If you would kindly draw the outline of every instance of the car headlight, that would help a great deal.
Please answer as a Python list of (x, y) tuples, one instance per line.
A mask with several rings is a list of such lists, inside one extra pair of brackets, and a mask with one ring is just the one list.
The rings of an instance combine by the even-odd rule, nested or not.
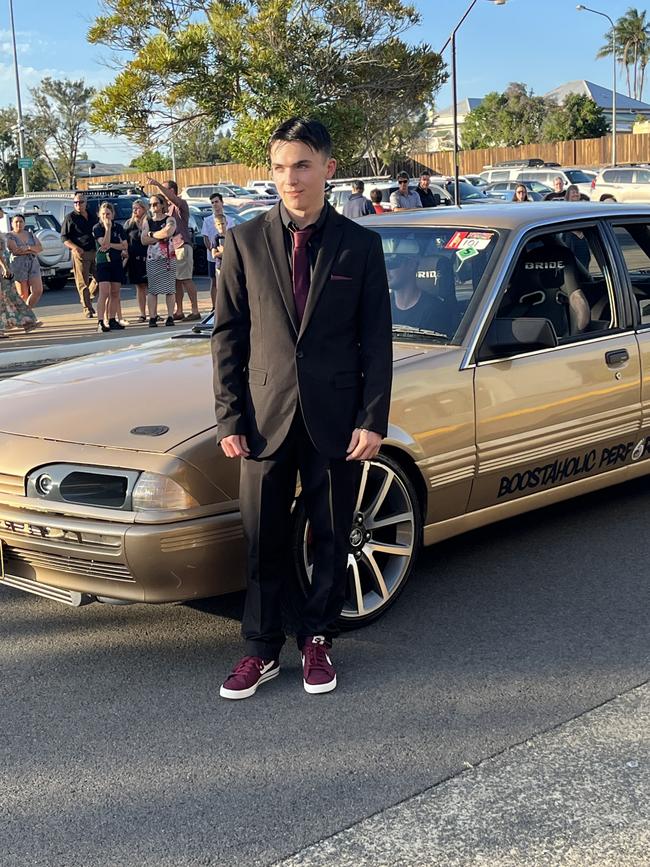
[(189, 509), (199, 506), (198, 502), (179, 484), (171, 478), (151, 472), (144, 472), (140, 476), (133, 490), (131, 500), (133, 510), (139, 511), (152, 510), (171, 510), (176, 511)]

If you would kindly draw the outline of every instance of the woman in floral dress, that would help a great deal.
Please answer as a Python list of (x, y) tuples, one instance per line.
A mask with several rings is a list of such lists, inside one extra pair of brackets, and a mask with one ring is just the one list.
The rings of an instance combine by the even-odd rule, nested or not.
[(41, 325), (33, 311), (23, 300), (14, 287), (13, 278), (7, 262), (8, 253), (5, 236), (0, 232), (0, 338), (6, 337), (5, 331), (14, 328), (22, 328), (27, 332)]

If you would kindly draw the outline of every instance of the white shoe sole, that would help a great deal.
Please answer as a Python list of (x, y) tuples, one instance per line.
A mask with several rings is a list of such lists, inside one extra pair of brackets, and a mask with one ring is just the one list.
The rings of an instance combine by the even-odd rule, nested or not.
[(222, 685), (220, 689), (220, 696), (223, 698), (235, 700), (248, 698), (255, 694), (258, 687), (264, 683), (273, 679), (279, 674), (280, 668), (278, 667), (262, 675), (255, 685), (245, 690), (231, 690)]
[(303, 680), (303, 683), (305, 691), (310, 694), (320, 694), (332, 691), (336, 688), (337, 684), (336, 675), (330, 683), (314, 685), (310, 684)]

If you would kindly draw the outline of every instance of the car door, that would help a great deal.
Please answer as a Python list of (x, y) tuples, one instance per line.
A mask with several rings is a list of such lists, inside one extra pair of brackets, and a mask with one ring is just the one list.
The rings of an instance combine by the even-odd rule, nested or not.
[[(554, 325), (558, 344), (552, 348), (521, 347), (495, 353), (486, 352), (487, 332), (477, 351), (475, 373), (475, 402), (478, 469), (470, 500), (470, 509), (479, 509), (540, 492), (625, 465), (637, 457), (641, 423), (639, 350), (608, 241), (596, 222), (575, 225), (576, 231), (543, 231), (528, 235), (516, 251), (501, 292), (491, 311), (492, 320), (513, 321), (549, 319)], [(582, 322), (571, 322), (573, 305), (582, 311)]]
[(642, 424), (643, 430), (647, 433), (650, 451), (650, 219), (646, 218), (613, 217), (610, 221), (611, 230), (614, 238), (614, 244), (620, 259), (634, 308), (636, 323), (637, 340), (639, 345), (642, 375), (641, 386)]

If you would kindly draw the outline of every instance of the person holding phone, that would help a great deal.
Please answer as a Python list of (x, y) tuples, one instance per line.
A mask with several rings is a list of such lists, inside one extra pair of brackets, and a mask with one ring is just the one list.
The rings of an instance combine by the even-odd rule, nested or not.
[(126, 235), (121, 225), (115, 222), (115, 212), (112, 204), (106, 201), (101, 203), (98, 214), (98, 221), (92, 229), (96, 244), (96, 277), (99, 288), (97, 304), (98, 333), (124, 329), (124, 325), (118, 321), (120, 294), (123, 275), (122, 254), (127, 248)]

